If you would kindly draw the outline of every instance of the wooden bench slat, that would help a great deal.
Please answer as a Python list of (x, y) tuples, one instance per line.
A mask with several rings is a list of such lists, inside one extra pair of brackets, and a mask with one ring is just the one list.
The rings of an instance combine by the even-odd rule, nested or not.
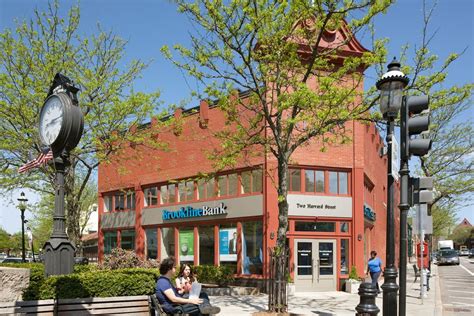
[(6, 313), (22, 313), (43, 312), (53, 312), (54, 310), (54, 306), (52, 305), (50, 306), (37, 306), (19, 307), (1, 308), (0, 311), (0, 315)]
[(131, 308), (102, 309), (97, 309), (78, 311), (61, 311), (59, 315), (98, 315), (103, 314), (101, 315), (107, 314), (105, 315), (120, 314), (126, 314), (131, 315), (131, 314), (135, 315), (142, 314), (149, 315), (149, 311), (148, 307), (144, 307), (136, 308), (131, 307)]
[(92, 303), (66, 304), (62, 304), (58, 305), (58, 311), (76, 310), (80, 310), (99, 309), (103, 308), (126, 307), (149, 307), (148, 301), (136, 301), (134, 302), (121, 302), (99, 303)]
[(55, 300), (51, 299), (47, 299), (49, 300), (42, 300), (26, 301), (22, 301), (4, 302), (0, 303), (0, 308), (7, 307), (19, 307), (26, 306), (24, 307), (31, 306), (52, 305), (56, 304), (55, 303)]

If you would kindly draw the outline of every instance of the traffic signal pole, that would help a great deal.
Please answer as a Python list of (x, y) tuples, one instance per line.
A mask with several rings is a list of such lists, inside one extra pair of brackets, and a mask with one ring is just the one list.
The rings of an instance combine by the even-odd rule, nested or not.
[(407, 147), (408, 135), (403, 131), (406, 131), (407, 118), (408, 116), (407, 110), (406, 97), (404, 97), (402, 103), (400, 121), (401, 131), (400, 135), (401, 145), (400, 176), (400, 202), (399, 206), (400, 212), (400, 245), (399, 249), (400, 253), (399, 256), (400, 260), (399, 275), (399, 316), (406, 316), (406, 283), (407, 261), (407, 219), (410, 206), (408, 202), (409, 170), (408, 159), (410, 155), (406, 152)]

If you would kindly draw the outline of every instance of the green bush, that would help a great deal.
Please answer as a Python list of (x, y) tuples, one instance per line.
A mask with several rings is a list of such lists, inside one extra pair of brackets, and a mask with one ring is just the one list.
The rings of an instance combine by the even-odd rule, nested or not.
[(349, 279), (359, 280), (360, 279), (357, 273), (356, 267), (352, 265), (351, 270), (349, 274)]
[(199, 266), (195, 266), (194, 271), (196, 272), (198, 281), (202, 283), (210, 283), (217, 284), (223, 286), (230, 284), (234, 281), (233, 272), (231, 267), (224, 266), (203, 265)]
[(100, 270), (60, 276), (52, 276), (46, 279), (42, 285), (39, 292), (40, 299), (67, 298), (102, 297), (144, 295), (154, 294), (156, 281), (159, 274), (155, 269), (137, 269), (127, 269), (110, 271)]

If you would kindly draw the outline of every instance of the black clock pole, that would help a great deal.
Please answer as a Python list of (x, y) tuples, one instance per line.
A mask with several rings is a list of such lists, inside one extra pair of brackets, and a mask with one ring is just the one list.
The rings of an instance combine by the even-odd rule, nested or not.
[(53, 232), (50, 239), (46, 242), (44, 247), (45, 255), (45, 269), (46, 275), (50, 275), (69, 274), (73, 272), (75, 246), (68, 238), (66, 231), (66, 221), (64, 207), (64, 199), (65, 195), (64, 182), (64, 175), (69, 163), (67, 153), (64, 153), (54, 159), (54, 164), (56, 172), (55, 183), (55, 209), (53, 219)]
[[(43, 108), (47, 103), (50, 96), (55, 95), (61, 103), (63, 114), (63, 120), (59, 134), (53, 142), (49, 144), (54, 156), (55, 180), (54, 186), (55, 192), (55, 207), (53, 219), (53, 231), (51, 237), (44, 245), (45, 261), (45, 271), (47, 276), (52, 275), (69, 274), (73, 272), (74, 262), (75, 247), (74, 243), (70, 241), (66, 232), (65, 201), (65, 171), (70, 166), (69, 155), (70, 151), (76, 147), (82, 135), (84, 123), (83, 116), (78, 103), (77, 93), (79, 89), (65, 76), (58, 73), (54, 79)], [(71, 191), (67, 194), (73, 194)]]

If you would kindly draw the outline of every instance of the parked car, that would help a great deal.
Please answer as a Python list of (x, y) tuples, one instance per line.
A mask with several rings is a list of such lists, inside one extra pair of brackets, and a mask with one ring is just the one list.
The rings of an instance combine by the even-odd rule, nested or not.
[(462, 256), (468, 256), (469, 254), (469, 250), (467, 249), (463, 249), (459, 250), (459, 255)]
[(474, 248), (472, 248), (469, 250), (469, 254), (468, 257), (470, 258), (474, 257)]
[(447, 264), (454, 264), (459, 265), (460, 263), (459, 257), (457, 251), (452, 249), (449, 249), (445, 250), (441, 250), (440, 253), (438, 263), (438, 265)]
[(77, 264), (88, 264), (89, 262), (88, 258), (86, 257), (75, 257), (74, 259), (74, 263)]
[[(22, 263), (22, 258), (20, 257), (7, 257), (1, 262), (4, 263)], [(25, 262), (32, 262), (32, 258), (25, 258)]]

